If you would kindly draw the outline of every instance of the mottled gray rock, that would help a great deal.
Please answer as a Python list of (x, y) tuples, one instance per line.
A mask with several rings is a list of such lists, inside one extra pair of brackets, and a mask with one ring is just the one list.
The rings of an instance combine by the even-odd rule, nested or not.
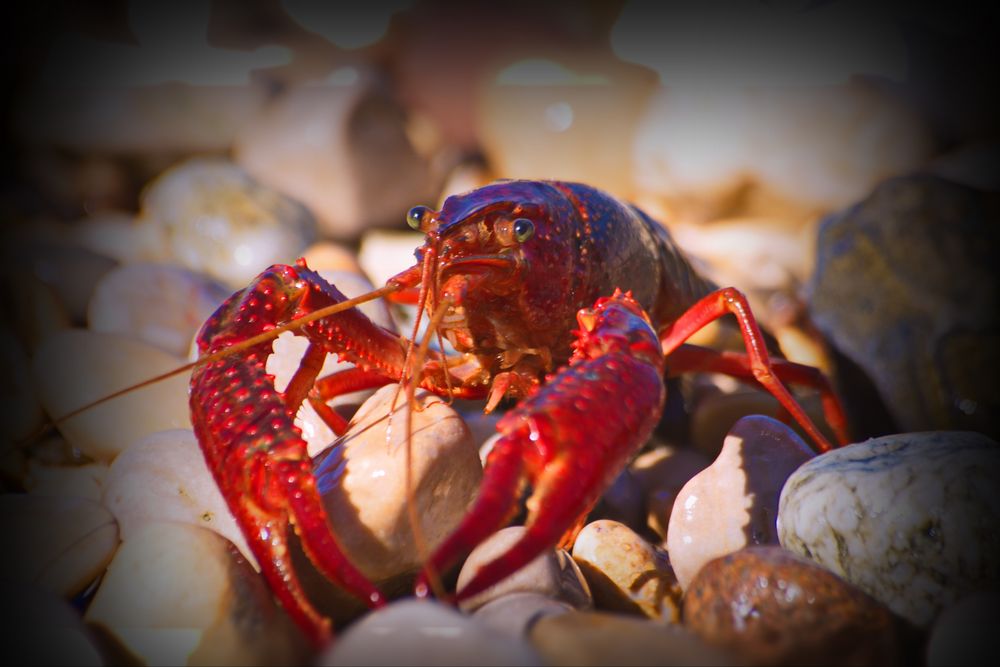
[(962, 186), (929, 174), (888, 180), (861, 203), (825, 219), (819, 231), (817, 265), (810, 286), (809, 307), (814, 322), (839, 353), (836, 373), (852, 424), (862, 436), (928, 430), (974, 430), (1000, 438), (1000, 292), (996, 278), (1000, 255), (1000, 195)]
[(939, 610), (967, 592), (1000, 585), (1000, 444), (982, 435), (969, 432), (928, 432), (888, 436), (834, 450), (803, 465), (788, 480), (781, 495), (778, 520), (780, 544), (831, 569), (889, 606), (892, 610), (921, 627), (930, 623)]
[(432, 600), (406, 599), (372, 612), (346, 630), (327, 651), (320, 655), (315, 664), (321, 666), (355, 665), (542, 665), (541, 659), (527, 643), (500, 633), (447, 606)]

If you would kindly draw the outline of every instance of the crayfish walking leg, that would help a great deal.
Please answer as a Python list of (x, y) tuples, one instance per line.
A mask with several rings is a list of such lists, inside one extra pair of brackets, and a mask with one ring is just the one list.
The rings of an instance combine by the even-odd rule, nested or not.
[[(316, 611), (308, 601), (291, 566), (287, 538), (288, 524), (293, 524), (310, 559), (324, 575), (358, 597), (375, 605), (384, 603), (381, 593), (344, 555), (331, 530), (316, 485), (306, 445), (293, 419), (321, 366), (326, 352), (335, 353), (375, 376), (399, 377), (406, 348), (396, 335), (375, 325), (355, 308), (305, 325), (298, 332), (312, 341), (302, 367), (283, 394), (276, 391), (264, 367), (273, 343), (264, 342), (197, 366), (192, 374), (190, 403), (195, 431), (210, 470), (242, 529), (264, 575), (283, 607), (318, 646), (330, 637), (330, 622)], [(276, 265), (263, 273), (246, 289), (231, 296), (206, 323), (197, 337), (201, 356), (214, 353), (324, 307), (344, 301), (346, 297), (302, 264), (296, 267)]]
[(457, 530), (435, 552), (417, 582), (417, 595), (427, 595), (430, 578), (455, 564), (485, 537), (501, 527), (512, 516), (522, 483), (529, 481), (534, 485), (524, 537), (504, 554), (485, 566), (457, 595), (460, 600), (475, 595), (526, 564), (576, 528), (638, 447), (645, 442), (658, 420), (664, 403), (663, 360), (658, 337), (643, 309), (626, 293), (617, 292), (610, 298), (600, 298), (592, 309), (582, 309), (578, 314), (579, 327), (570, 364), (550, 378), (542, 388), (504, 416), (496, 426), (501, 435), (488, 458), (485, 479), (476, 503)]

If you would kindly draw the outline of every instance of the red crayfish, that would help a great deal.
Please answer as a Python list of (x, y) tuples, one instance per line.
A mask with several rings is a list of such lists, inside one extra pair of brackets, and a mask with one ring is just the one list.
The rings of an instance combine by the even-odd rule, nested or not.
[[(827, 419), (840, 441), (847, 442), (843, 413), (826, 379), (815, 369), (771, 357), (744, 296), (733, 288), (717, 289), (695, 272), (663, 227), (636, 208), (594, 188), (574, 183), (506, 180), (446, 200), (440, 211), (415, 206), (407, 215), (410, 226), (427, 234), (414, 266), (390, 279), (387, 286), (369, 295), (420, 306), (417, 319), (429, 312), (429, 329), (449, 341), (458, 354), (444, 355), (373, 324), (345, 296), (304, 265), (271, 267), (221, 306), (198, 333), (200, 359), (191, 377), (191, 417), (208, 464), (278, 600), (317, 645), (329, 638), (329, 622), (309, 604), (290, 565), (286, 538), (291, 520), (308, 555), (324, 575), (371, 604), (381, 604), (382, 595), (343, 555), (327, 522), (304, 441), (292, 421), (301, 403), (308, 400), (339, 434), (347, 425), (325, 402), (336, 395), (400, 381), (459, 398), (486, 399), (490, 411), (504, 398), (524, 399), (497, 423), (501, 436), (488, 458), (480, 495), (459, 528), (434, 551), (417, 581), (417, 595), (427, 595), (431, 583), (510, 518), (525, 482), (533, 484), (524, 538), (457, 592), (458, 599), (474, 595), (525, 565), (545, 549), (573, 536), (588, 512), (650, 434), (663, 409), (665, 368), (672, 374), (695, 370), (725, 373), (765, 387), (823, 451), (831, 446), (784, 387), (783, 381), (820, 390)], [(311, 341), (299, 369), (283, 393), (276, 391), (264, 365), (276, 333), (290, 328)], [(720, 352), (684, 343), (695, 332), (726, 313), (736, 315), (747, 352)], [(356, 366), (326, 378), (316, 378), (326, 354), (336, 354)]]

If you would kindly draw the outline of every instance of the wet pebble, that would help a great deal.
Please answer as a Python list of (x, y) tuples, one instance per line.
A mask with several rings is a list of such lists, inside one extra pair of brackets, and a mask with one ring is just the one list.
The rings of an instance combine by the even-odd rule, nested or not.
[(786, 426), (771, 418), (757, 415), (740, 419), (726, 437), (722, 450), (714, 462), (687, 482), (678, 495), (671, 513), (666, 542), (670, 560), (681, 586), (686, 588), (702, 566), (711, 560), (749, 545), (779, 543), (776, 525), (779, 496), (786, 479), (797, 468), (814, 455), (799, 437)]
[(4, 576), (15, 581), (34, 584), (65, 597), (70, 597), (80, 592), (100, 574), (111, 559), (118, 544), (118, 529), (113, 516), (96, 502), (77, 497), (24, 494), (2, 494), (0, 498), (0, 515), (4, 520), (5, 545), (1, 557)]
[(609, 520), (600, 520), (590, 523), (581, 530), (574, 544), (572, 554), (588, 582), (597, 608), (643, 615), (672, 622), (679, 622), (681, 591), (666, 554), (647, 542), (624, 524)]
[(414, 150), (406, 131), (406, 113), (390, 98), (372, 71), (354, 66), (342, 69), (353, 78), (342, 83), (292, 87), (264, 109), (238, 136), (234, 149), (237, 162), (257, 178), (307, 205), (317, 217), (325, 237), (352, 239), (374, 224), (403, 224), (402, 213), (431, 194), (433, 177), (426, 159)]
[(741, 664), (740, 660), (721, 649), (708, 645), (693, 633), (678, 625), (665, 625), (649, 620), (603, 612), (576, 611), (571, 613), (543, 616), (530, 629), (531, 643), (544, 658), (546, 664), (554, 667), (569, 666), (656, 665), (730, 665)]
[(103, 276), (95, 288), (87, 310), (87, 319), (90, 330), (127, 335), (159, 347), (172, 354), (181, 357), (188, 353), (191, 339), (205, 321), (233, 291), (203, 274), (167, 264), (136, 263), (116, 268)]
[[(493, 600), (515, 593), (527, 592), (541, 594), (550, 598), (563, 601), (577, 608), (590, 608), (593, 603), (590, 589), (574, 559), (564, 549), (548, 549), (523, 567), (480, 593), (462, 601), (459, 606), (466, 611), (473, 611)], [(509, 526), (498, 531), (477, 546), (469, 555), (459, 573), (456, 590), (460, 591), (476, 574), (481, 568), (503, 554), (525, 535), (526, 529), (522, 526)]]
[(320, 655), (314, 664), (322, 666), (356, 665), (542, 665), (542, 658), (525, 642), (497, 632), (488, 626), (441, 603), (430, 600), (408, 599), (396, 602), (369, 614), (346, 630), (328, 650)]
[(776, 546), (753, 546), (711, 561), (702, 568), (686, 590), (683, 611), (685, 625), (711, 644), (730, 650), (755, 664), (775, 665), (792, 664), (893, 664), (900, 660), (896, 621), (888, 609), (869, 596), (819, 565)]
[(779, 522), (781, 544), (792, 551), (803, 554), (849, 580), (918, 626), (926, 626), (941, 609), (968, 592), (1000, 586), (1000, 493), (995, 481), (1000, 478), (1000, 443), (972, 432), (924, 432), (881, 437), (832, 451), (805, 464), (789, 478), (781, 495)]
[(420, 390), (415, 396), (420, 409), (413, 411), (412, 438), (410, 442), (413, 499), (408, 497), (405, 481), (407, 460), (406, 394), (397, 397), (395, 412), (388, 416), (399, 386), (390, 385), (380, 389), (360, 407), (347, 431), (328, 451), (317, 458), (315, 473), (326, 510), (340, 543), (350, 558), (368, 577), (376, 582), (407, 573), (415, 573), (422, 564), (422, 555), (416, 548), (410, 525), (408, 505), (414, 503), (424, 540), (431, 549), (455, 528), (478, 491), (483, 471), (468, 430), (455, 412), (441, 399)]
[(189, 429), (175, 429), (151, 434), (133, 444), (112, 462), (103, 484), (102, 503), (117, 519), (122, 540), (127, 541), (148, 523), (164, 521), (175, 521), (213, 530), (233, 543), (250, 563), (256, 562), (209, 469), (193, 432)]
[(218, 158), (193, 158), (169, 169), (148, 185), (143, 197), (138, 224), (154, 226), (159, 229), (170, 259), (182, 266), (214, 277), (233, 288), (242, 288), (265, 268), (274, 263), (292, 263), (317, 236), (315, 219), (302, 204), (259, 182), (233, 163)]
[(121, 545), (84, 617), (88, 623), (100, 626), (128, 652), (147, 664), (195, 664), (278, 663), (297, 662), (305, 658), (305, 639), (284, 612), (277, 607), (263, 580), (230, 543), (213, 531), (177, 522), (148, 522)]
[[(60, 417), (92, 401), (181, 366), (185, 361), (154, 346), (119, 335), (72, 329), (51, 334), (43, 341), (33, 360), (32, 372), (43, 405), (51, 418)], [(59, 423), (58, 428), (69, 443), (97, 461), (109, 462), (128, 446), (148, 434), (173, 428), (191, 428), (188, 400), (188, 381), (182, 374), (158, 382), (113, 399)]]

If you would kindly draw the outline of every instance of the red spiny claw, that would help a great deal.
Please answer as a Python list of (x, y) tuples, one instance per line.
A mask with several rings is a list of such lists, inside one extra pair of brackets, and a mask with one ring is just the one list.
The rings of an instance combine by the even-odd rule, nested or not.
[[(332, 532), (316, 486), (307, 447), (293, 419), (303, 392), (278, 393), (264, 367), (272, 342), (264, 342), (200, 365), (192, 373), (190, 406), (195, 431), (210, 470), (245, 535), (267, 581), (281, 604), (317, 647), (330, 638), (330, 624), (309, 602), (292, 568), (288, 542), (288, 525), (293, 523), (308, 557), (325, 576), (372, 606), (385, 602), (376, 587), (345, 557)], [(345, 299), (342, 295), (305, 267), (274, 266), (258, 278), (251, 286), (230, 298), (204, 326), (198, 338), (202, 354), (212, 354), (312, 311)], [(395, 336), (376, 326), (353, 309), (305, 326), (301, 332), (317, 344), (366, 368), (391, 375), (401, 367), (404, 349)], [(379, 364), (367, 362), (368, 357), (379, 358)]]
[(479, 498), (456, 531), (435, 552), (417, 582), (417, 594), (425, 594), (430, 576), (451, 567), (487, 536), (502, 526), (513, 510), (521, 483), (526, 479), (535, 487), (529, 501), (525, 535), (504, 554), (483, 567), (456, 596), (459, 600), (474, 596), (527, 564), (546, 549), (552, 547), (585, 516), (626, 464), (635, 450), (645, 442), (659, 418), (665, 396), (662, 378), (663, 362), (656, 333), (642, 309), (626, 294), (616, 293), (614, 297), (599, 300), (593, 309), (580, 310), (580, 327), (571, 364), (558, 372), (538, 391), (505, 416), (496, 426), (502, 434), (489, 457)]

